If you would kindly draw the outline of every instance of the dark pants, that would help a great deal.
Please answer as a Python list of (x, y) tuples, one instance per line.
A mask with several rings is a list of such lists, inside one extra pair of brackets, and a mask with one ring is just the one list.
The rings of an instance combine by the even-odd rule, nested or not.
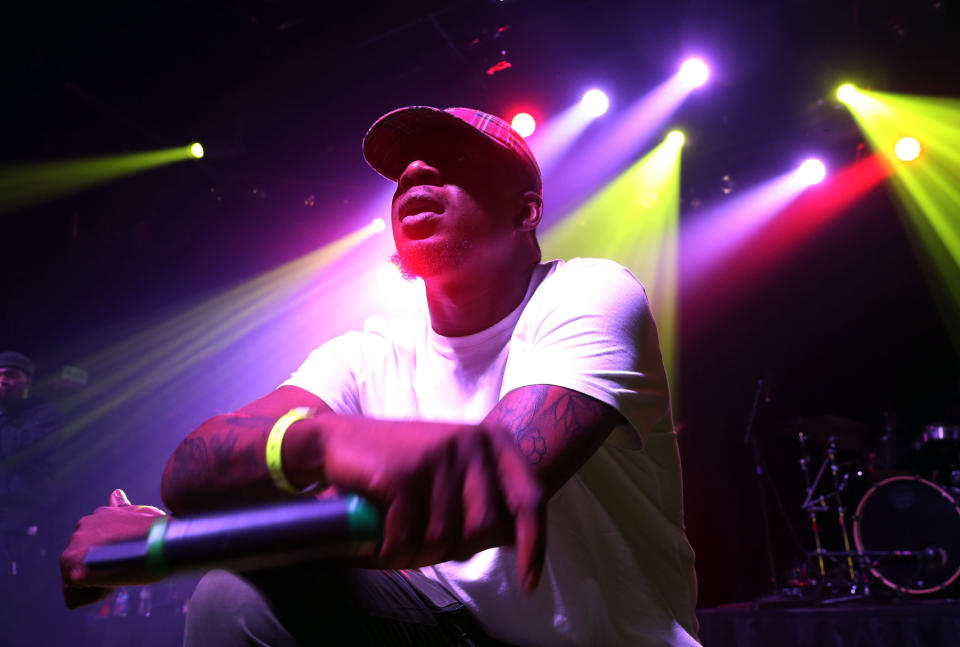
[(268, 645), (272, 647), (353, 645), (494, 646), (504, 645), (486, 636), (464, 606), (442, 587), (415, 571), (364, 570), (313, 566), (285, 568), (239, 575), (221, 570), (211, 571), (199, 583), (190, 602), (186, 625), (184, 647)]

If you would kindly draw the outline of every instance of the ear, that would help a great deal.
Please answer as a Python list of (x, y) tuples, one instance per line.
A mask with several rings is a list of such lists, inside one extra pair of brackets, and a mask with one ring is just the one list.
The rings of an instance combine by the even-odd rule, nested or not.
[(534, 231), (539, 224), (542, 217), (543, 207), (542, 197), (538, 193), (531, 191), (526, 191), (522, 197), (523, 203), (522, 216), (519, 228), (522, 231)]

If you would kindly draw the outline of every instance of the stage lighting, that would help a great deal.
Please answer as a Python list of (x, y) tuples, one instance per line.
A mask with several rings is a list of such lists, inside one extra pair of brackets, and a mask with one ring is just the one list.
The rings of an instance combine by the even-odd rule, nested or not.
[(674, 130), (669, 133), (666, 138), (666, 143), (670, 146), (674, 147), (679, 148), (683, 146), (685, 142), (685, 136), (682, 131), (678, 130)]
[(371, 222), (369, 226), (372, 232), (377, 233), (384, 231), (386, 227), (385, 219), (377, 217)]
[(810, 158), (802, 163), (798, 170), (798, 174), (803, 183), (807, 185), (813, 185), (822, 181), (826, 176), (826, 166), (819, 160)]
[(511, 125), (516, 132), (525, 138), (531, 136), (535, 130), (536, 126), (534, 118), (528, 113), (519, 113), (514, 116), (511, 122)]
[(846, 103), (851, 102), (858, 92), (856, 88), (851, 84), (842, 84), (837, 90), (836, 95), (839, 102)]
[(921, 146), (919, 142), (916, 138), (907, 136), (900, 139), (896, 142), (894, 150), (897, 157), (903, 161), (911, 161), (917, 158), (921, 151)]
[(705, 62), (698, 58), (692, 58), (686, 60), (681, 66), (678, 74), (679, 78), (684, 85), (690, 88), (696, 88), (705, 84), (709, 77), (709, 69)]
[(597, 89), (592, 89), (585, 93), (581, 101), (584, 108), (589, 115), (593, 117), (598, 117), (607, 112), (609, 105), (609, 100), (605, 93)]
[(190, 152), (192, 156), (198, 159), (202, 158), (204, 156), (204, 152), (203, 148), (201, 144), (197, 142), (190, 144)]

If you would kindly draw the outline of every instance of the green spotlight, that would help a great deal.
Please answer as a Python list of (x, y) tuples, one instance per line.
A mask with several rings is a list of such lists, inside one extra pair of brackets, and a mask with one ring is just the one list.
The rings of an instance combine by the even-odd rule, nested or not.
[(677, 343), (676, 332), (677, 230), (678, 224), (680, 163), (682, 147), (677, 144), (679, 138), (672, 134), (651, 151), (568, 215), (545, 231), (540, 240), (545, 258), (599, 257), (612, 259), (628, 267), (645, 286), (648, 293), (660, 336), (664, 360), (671, 381), (676, 384), (675, 350)]
[[(174, 383), (203, 362), (213, 360), (252, 334), (261, 334), (279, 321), (301, 319), (313, 329), (330, 302), (319, 296), (341, 285), (354, 292), (341, 298), (346, 302), (355, 296), (358, 287), (337, 274), (321, 281), (324, 270), (375, 233), (374, 228), (367, 225), (316, 250), (256, 277), (181, 312), (166, 316), (154, 324), (119, 340), (112, 339), (112, 345), (100, 352), (76, 361), (92, 374), (99, 376), (97, 392), (81, 391), (61, 405), (69, 421), (63, 433), (64, 441), (97, 429), (88, 443), (64, 461), (61, 470), (66, 473), (79, 469), (117, 445), (125, 433), (137, 433), (127, 428), (104, 428), (104, 420), (124, 406), (143, 401)], [(29, 458), (17, 455), (0, 465)], [(110, 399), (101, 398), (102, 391), (111, 393)], [(325, 315), (326, 319), (336, 320), (341, 315)]]
[(193, 158), (192, 146), (178, 146), (167, 149), (88, 158), (5, 166), (0, 167), (0, 213), (53, 199), (57, 197), (165, 165)]
[(922, 149), (919, 141), (914, 137), (904, 137), (897, 141), (894, 151), (897, 157), (903, 161), (913, 161), (918, 157)]
[[(858, 90), (855, 101), (846, 104), (872, 149), (881, 155), (893, 170), (890, 181), (896, 196), (903, 207), (906, 227), (919, 258), (925, 264), (935, 292), (940, 299), (941, 311), (948, 316), (947, 328), (954, 336), (956, 347), (960, 351), (960, 221), (955, 214), (960, 213), (960, 192), (956, 181), (960, 172), (960, 100), (947, 98), (917, 96)], [(910, 132), (912, 137), (903, 137), (904, 131)]]
[(685, 142), (685, 136), (683, 132), (679, 130), (676, 130), (669, 132), (666, 138), (666, 143), (671, 146), (678, 148), (682, 147)]
[(202, 158), (204, 155), (204, 150), (202, 146), (199, 142), (195, 142), (190, 145), (190, 154), (194, 157), (198, 159)]
[(848, 83), (840, 86), (837, 90), (836, 94), (838, 101), (849, 104), (854, 99), (858, 92), (858, 91), (854, 85)]

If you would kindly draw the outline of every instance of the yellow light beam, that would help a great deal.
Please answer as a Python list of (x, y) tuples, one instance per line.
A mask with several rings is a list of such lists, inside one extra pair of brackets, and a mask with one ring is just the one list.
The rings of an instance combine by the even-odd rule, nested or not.
[[(66, 442), (81, 433), (90, 440), (72, 452), (59, 471), (63, 475), (90, 464), (105, 453), (128, 429), (105, 426), (108, 416), (126, 406), (139, 406), (139, 402), (204, 362), (213, 359), (245, 336), (266, 327), (315, 298), (314, 284), (323, 271), (350, 250), (383, 228), (377, 223), (372, 223), (325, 246), (231, 289), (211, 299), (128, 337), (91, 357), (70, 362), (83, 367), (96, 381), (97, 388), (75, 394), (60, 404), (67, 422), (62, 438)], [(5, 468), (28, 461), (43, 448), (9, 457), (1, 464)], [(103, 393), (110, 394), (106, 402), (100, 398)]]
[(548, 229), (540, 239), (546, 258), (600, 257), (614, 260), (629, 268), (646, 287), (658, 328), (664, 360), (671, 382), (676, 382), (676, 356), (677, 334), (676, 307), (677, 281), (677, 228), (678, 222), (680, 164), (683, 136), (676, 130), (660, 144), (565, 218)]
[[(960, 99), (906, 95), (862, 90), (845, 93), (845, 102), (871, 147), (881, 154), (892, 169), (891, 185), (905, 215), (904, 224), (934, 290), (941, 298), (937, 303), (949, 321), (947, 327), (952, 333), (954, 341), (960, 351), (960, 333), (956, 324), (960, 321), (960, 199)], [(906, 161), (897, 158), (896, 145), (905, 137), (916, 138), (921, 152), (914, 158)]]
[(54, 199), (60, 196), (178, 161), (196, 158), (194, 144), (161, 150), (79, 159), (44, 162), (0, 167), (0, 212), (5, 212)]

